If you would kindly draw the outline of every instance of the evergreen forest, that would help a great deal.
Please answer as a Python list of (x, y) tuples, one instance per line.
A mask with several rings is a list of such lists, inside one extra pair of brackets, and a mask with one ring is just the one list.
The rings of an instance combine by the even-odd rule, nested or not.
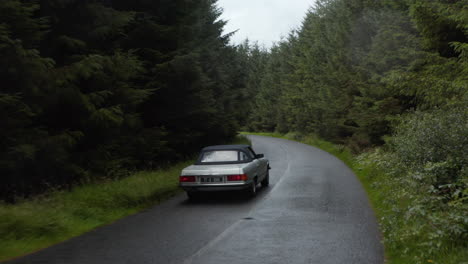
[(246, 115), (245, 103), (247, 94), (242, 69), (246, 63), (239, 48), (228, 44), (229, 36), (222, 33), (225, 22), (218, 19), (222, 11), (211, 0), (138, 0), (134, 1), (118, 0), (43, 0), (39, 1), (1, 0), (0, 5), (0, 151), (1, 198), (8, 201), (41, 193), (51, 188), (69, 188), (75, 184), (85, 183), (96, 179), (125, 177), (131, 171), (156, 168), (190, 157), (203, 146), (223, 142), (236, 135), (240, 124)]
[(255, 82), (247, 88), (256, 90), (256, 99), (249, 117), (248, 128), (254, 131), (276, 131), (283, 133), (290, 131), (316, 134), (323, 139), (348, 146), (356, 153), (385, 144), (385, 136), (390, 136), (403, 117), (416, 111), (430, 112), (435, 110), (448, 111), (467, 108), (468, 52), (468, 1), (436, 0), (438, 1), (397, 0), (375, 1), (369, 0), (319, 1), (308, 12), (301, 27), (264, 54), (257, 71), (250, 77)]
[(319, 0), (307, 13), (301, 27), (294, 31), (268, 51), (253, 52), (251, 56), (256, 63), (247, 83), (248, 90), (254, 90), (255, 98), (246, 125), (248, 131), (271, 131), (294, 134), (299, 139), (309, 135), (332, 142), (356, 155), (354, 169), (364, 183), (379, 219), (387, 255), (392, 263), (462, 263), (467, 260), (466, 250), (468, 238), (468, 0)]
[[(268, 49), (247, 40), (241, 44), (231, 44), (231, 33), (222, 31), (227, 22), (220, 19), (223, 11), (213, 0), (0, 0), (0, 199), (13, 205), (18, 199), (31, 198), (51, 190), (67, 190), (77, 185), (126, 177), (136, 171), (160, 168), (191, 158), (203, 146), (228, 142), (240, 131), (291, 133), (315, 136), (341, 146), (392, 175), (387, 182), (382, 179), (374, 184), (398, 185), (391, 191), (409, 202), (403, 211), (390, 206), (388, 210), (404, 217), (386, 218), (382, 225), (387, 247), (398, 246), (405, 237), (417, 237), (423, 242), (410, 249), (422, 256), (447, 245), (467, 246), (468, 234), (468, 0), (316, 0), (305, 13), (302, 24)], [(422, 217), (425, 224), (415, 224), (411, 234), (395, 232), (395, 227)], [(427, 263), (422, 257), (413, 263)], [(396, 204), (395, 200), (387, 200), (388, 205)], [(437, 241), (449, 241), (441, 246)]]

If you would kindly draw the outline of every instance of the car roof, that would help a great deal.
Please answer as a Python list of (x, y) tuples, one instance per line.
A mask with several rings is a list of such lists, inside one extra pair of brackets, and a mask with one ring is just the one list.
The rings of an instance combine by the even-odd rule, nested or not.
[(248, 147), (252, 147), (249, 145), (215, 145), (213, 146), (209, 146), (202, 149), (202, 151), (223, 150), (244, 150), (250, 148)]

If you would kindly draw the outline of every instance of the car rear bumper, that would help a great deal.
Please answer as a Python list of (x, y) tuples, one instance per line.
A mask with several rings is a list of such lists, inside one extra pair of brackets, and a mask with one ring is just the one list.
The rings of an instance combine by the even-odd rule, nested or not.
[(251, 181), (246, 181), (248, 182), (230, 183), (211, 184), (193, 183), (181, 183), (179, 186), (186, 191), (208, 191), (206, 192), (213, 191), (231, 191), (242, 190), (246, 189), (251, 185)]

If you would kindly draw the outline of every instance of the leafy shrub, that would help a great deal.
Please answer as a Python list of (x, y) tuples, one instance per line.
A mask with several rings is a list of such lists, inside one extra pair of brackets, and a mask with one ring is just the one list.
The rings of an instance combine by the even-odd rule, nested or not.
[(416, 112), (404, 119), (396, 129), (396, 133), (389, 141), (388, 152), (378, 151), (360, 156), (360, 160), (376, 163), (380, 170), (386, 171), (385, 176), (381, 176), (374, 181), (375, 188), (381, 189), (386, 193), (381, 195), (385, 205), (385, 216), (382, 220), (382, 229), (385, 234), (385, 243), (391, 250), (401, 246), (406, 247), (395, 251), (403, 252), (409, 256), (416, 256), (415, 263), (424, 263), (439, 251), (457, 247), (466, 247), (468, 239), (468, 109), (461, 107), (448, 110), (439, 110), (428, 112)]

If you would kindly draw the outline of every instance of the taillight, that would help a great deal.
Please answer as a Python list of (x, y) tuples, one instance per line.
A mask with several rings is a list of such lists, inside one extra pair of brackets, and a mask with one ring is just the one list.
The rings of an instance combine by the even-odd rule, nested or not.
[(180, 179), (179, 177), (180, 182), (194, 182), (196, 181), (196, 177), (194, 176), (180, 176)]
[(227, 181), (247, 181), (248, 178), (246, 174), (242, 174), (240, 175), (228, 175), (227, 177)]

